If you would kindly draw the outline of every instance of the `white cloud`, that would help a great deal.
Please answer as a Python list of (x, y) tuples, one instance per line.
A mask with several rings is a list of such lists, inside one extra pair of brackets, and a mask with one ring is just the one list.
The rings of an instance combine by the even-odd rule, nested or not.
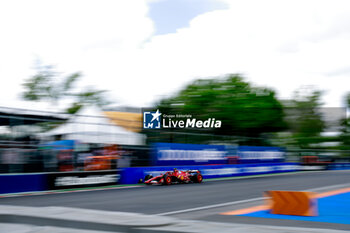
[[(349, 90), (344, 84), (347, 79), (346, 73), (341, 73), (336, 77), (329, 77), (328, 73), (335, 73), (339, 70), (347, 70), (347, 62), (350, 57), (350, 46), (349, 42), (350, 30), (346, 26), (350, 20), (349, 3), (345, 1), (228, 1), (231, 5), (229, 10), (216, 11), (199, 16), (192, 21), (189, 28), (183, 29), (174, 34), (154, 38), (148, 46), (149, 53), (155, 54), (167, 63), (160, 66), (166, 68), (163, 73), (175, 78), (172, 87), (177, 83), (189, 79), (189, 77), (208, 76), (226, 73), (243, 72), (249, 79), (258, 84), (271, 86), (278, 90), (281, 97), (289, 97), (291, 92), (302, 85), (314, 85), (319, 88), (328, 90), (324, 101), (330, 106), (340, 106), (342, 93)], [(157, 60), (149, 59), (158, 65)]]
[(243, 73), (251, 80), (260, 85), (268, 85), (278, 90), (281, 97), (288, 97), (294, 90), (302, 85), (314, 85), (319, 88), (328, 90), (325, 102), (329, 105), (335, 106), (340, 105), (342, 93), (348, 90), (344, 83), (347, 77), (341, 75), (331, 78), (327, 73), (346, 69), (350, 54), (349, 35), (350, 30), (343, 27), (350, 19), (347, 1), (228, 1), (231, 5), (231, 9), (206, 13), (195, 18), (188, 28), (178, 30), (177, 33), (155, 37), (142, 49), (140, 58), (149, 58), (143, 66), (145, 70), (141, 69), (144, 75), (148, 74), (157, 77), (164, 77), (164, 81), (158, 80), (159, 88), (165, 94), (173, 91), (175, 87), (179, 87), (185, 82), (196, 77), (205, 77), (218, 75), (226, 73)]
[(216, 76), (228, 73), (243, 73), (254, 83), (275, 88), (283, 98), (290, 96), (291, 92), (302, 85), (315, 85), (322, 89), (328, 90), (325, 100), (328, 105), (337, 106), (341, 104), (341, 96), (350, 89), (344, 84), (348, 82), (350, 51), (350, 30), (347, 26), (350, 22), (350, 2), (337, 0), (333, 1), (278, 1), (226, 0), (230, 7), (226, 10), (215, 11), (200, 15), (191, 21), (188, 28), (179, 29), (176, 33), (152, 37), (154, 30), (152, 21), (147, 17), (147, 0), (143, 1), (91, 1), (47, 1), (43, 0), (27, 1), (14, 0), (0, 2), (0, 25), (1, 35), (5, 35), (0, 38), (0, 78), (7, 81), (0, 88), (0, 105), (12, 100), (20, 90), (20, 84), (24, 78), (29, 76), (33, 62), (38, 55), (45, 63), (56, 64), (61, 71), (69, 72), (82, 71), (85, 75), (85, 84), (110, 90), (112, 95), (124, 104), (143, 106), (149, 104), (161, 95), (169, 95), (195, 78)]

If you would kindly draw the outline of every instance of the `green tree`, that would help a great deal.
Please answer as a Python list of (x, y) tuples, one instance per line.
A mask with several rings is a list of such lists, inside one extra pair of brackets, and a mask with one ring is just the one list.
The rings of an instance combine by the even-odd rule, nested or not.
[[(161, 100), (156, 107), (160, 109), (162, 113), (174, 113), (189, 114), (198, 119), (205, 120), (209, 118), (214, 118), (222, 121), (222, 127), (215, 129), (188, 130), (188, 132), (192, 132), (234, 136), (247, 139), (243, 144), (264, 144), (262, 137), (268, 133), (279, 131), (285, 129), (286, 125), (283, 119), (283, 108), (281, 104), (277, 99), (274, 91), (268, 88), (262, 87), (255, 87), (248, 83), (239, 75), (229, 75), (221, 78), (196, 80), (181, 91), (175, 96)], [(208, 140), (207, 136), (201, 138)]]
[[(341, 129), (340, 142), (341, 140), (341, 149), (343, 149), (350, 150), (350, 117), (346, 117), (342, 120), (341, 124), (342, 128)], [(345, 98), (345, 101), (347, 110), (349, 110), (350, 108), (350, 93), (348, 93)]]
[(313, 143), (320, 143), (324, 141), (320, 134), (323, 132), (326, 126), (322, 118), (322, 114), (320, 110), (322, 103), (321, 101), (322, 91), (316, 90), (306, 87), (307, 88), (302, 88), (294, 92), (294, 96), (292, 100), (288, 102), (288, 107), (285, 108), (287, 119), (286, 117), (289, 127), (292, 131), (292, 136), (299, 147), (305, 148), (309, 147)]
[(31, 101), (49, 101), (54, 105), (58, 105), (65, 100), (69, 100), (72, 103), (66, 108), (66, 112), (73, 114), (77, 112), (82, 107), (86, 105), (92, 105), (103, 106), (109, 103), (106, 98), (104, 90), (97, 90), (91, 87), (80, 89), (75, 86), (82, 76), (79, 72), (74, 73), (67, 76), (63, 76), (56, 72), (52, 66), (39, 65), (37, 69), (37, 73), (25, 80), (23, 84), (24, 90), (21, 96), (23, 99)]

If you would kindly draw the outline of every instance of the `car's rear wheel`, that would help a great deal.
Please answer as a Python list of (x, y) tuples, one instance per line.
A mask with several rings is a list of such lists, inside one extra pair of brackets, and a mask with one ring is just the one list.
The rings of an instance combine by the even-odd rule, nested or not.
[(197, 174), (192, 177), (192, 181), (195, 183), (201, 183), (203, 179), (202, 175), (201, 174)]
[(163, 181), (164, 179), (163, 184), (168, 185), (170, 185), (172, 182), (172, 180), (170, 176), (167, 175), (163, 177)]

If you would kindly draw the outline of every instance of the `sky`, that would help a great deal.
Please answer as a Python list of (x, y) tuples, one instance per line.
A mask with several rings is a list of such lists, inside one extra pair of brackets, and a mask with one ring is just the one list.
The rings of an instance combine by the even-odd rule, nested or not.
[(91, 86), (96, 88), (108, 90), (108, 95), (115, 105), (146, 107), (151, 105), (161, 98), (173, 95), (195, 79), (216, 77), (228, 74), (239, 73), (255, 85), (269, 87), (275, 90), (281, 99), (290, 98), (295, 90), (301, 87), (309, 86), (326, 91), (323, 98), (325, 106), (335, 107), (342, 106), (345, 94), (350, 91), (349, 79), (350, 71), (350, 2), (346, 0), (284, 0), (140, 0), (136, 1), (124, 0), (50, 0), (1, 0), (0, 5), (0, 106), (54, 110), (61, 107), (42, 103), (31, 103), (20, 100), (19, 95), (23, 90), (21, 85), (25, 79), (36, 73), (33, 65), (39, 60), (44, 64), (53, 65), (64, 75), (79, 71), (84, 75), (80, 83), (81, 87)]

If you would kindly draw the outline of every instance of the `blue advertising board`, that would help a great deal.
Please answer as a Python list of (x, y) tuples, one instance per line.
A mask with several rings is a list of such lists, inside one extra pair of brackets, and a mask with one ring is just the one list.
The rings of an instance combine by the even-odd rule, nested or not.
[(0, 177), (0, 194), (8, 193), (27, 192), (39, 191), (43, 191), (47, 189), (46, 178), (46, 174), (1, 174)]
[(26, 192), (32, 192), (73, 188), (92, 187), (102, 186), (109, 185), (115, 185), (119, 183), (119, 168), (118, 170), (100, 171), (86, 171), (64, 172), (37, 173), (7, 174), (0, 174), (0, 194), (4, 194)]
[(225, 146), (219, 145), (210, 145), (190, 144), (168, 143), (155, 143), (153, 146), (153, 165), (158, 166), (166, 166), (193, 165), (216, 164), (227, 164), (227, 159)]
[(56, 150), (70, 150), (74, 149), (76, 142), (75, 140), (57, 140), (59, 141), (54, 141), (43, 144), (40, 145), (41, 148), (44, 148)]
[(331, 163), (333, 164), (329, 164), (327, 167), (328, 170), (350, 170), (350, 163)]
[(283, 148), (275, 147), (247, 146), (235, 146), (213, 145), (190, 144), (168, 143), (155, 143), (153, 146), (153, 166), (171, 166), (192, 165), (229, 164), (229, 158), (236, 158), (236, 162), (239, 164), (266, 163), (285, 162), (285, 152)]
[(282, 148), (276, 147), (272, 147), (252, 146), (238, 146), (237, 151), (237, 156), (240, 163), (264, 163), (279, 162), (283, 162), (285, 159), (285, 152)]

